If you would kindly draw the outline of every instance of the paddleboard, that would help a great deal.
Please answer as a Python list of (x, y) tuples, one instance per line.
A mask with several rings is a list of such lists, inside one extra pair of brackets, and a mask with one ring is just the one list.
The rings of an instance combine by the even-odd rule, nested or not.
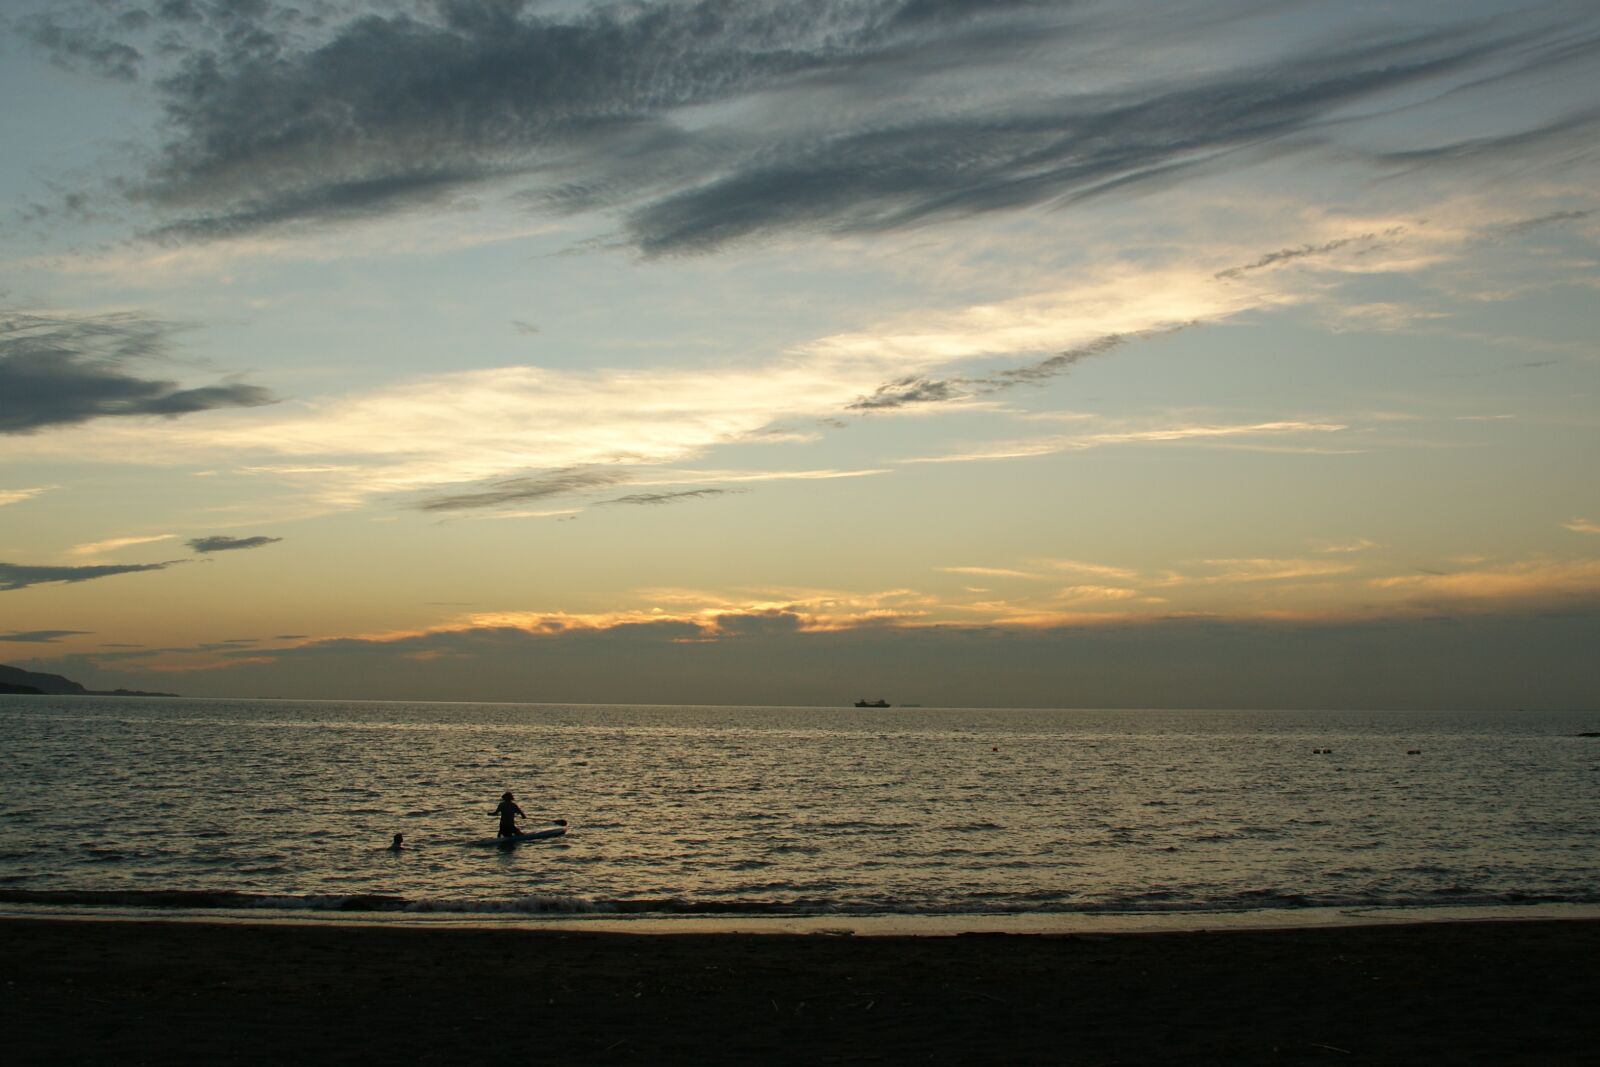
[(514, 840), (532, 840), (558, 837), (566, 834), (567, 826), (553, 826), (518, 834)]
[(514, 837), (503, 837), (497, 836), (480, 843), (487, 845), (512, 845), (524, 842), (543, 840), (559, 837), (565, 835), (567, 831), (567, 826), (552, 826), (524, 833), (520, 833)]

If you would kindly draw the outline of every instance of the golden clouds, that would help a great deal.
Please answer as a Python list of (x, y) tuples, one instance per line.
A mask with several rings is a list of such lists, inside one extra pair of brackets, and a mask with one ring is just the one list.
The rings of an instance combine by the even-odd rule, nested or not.
[(1522, 562), (1465, 569), (1449, 573), (1433, 573), (1373, 578), (1370, 583), (1373, 588), (1403, 595), (1407, 600), (1417, 602), (1444, 602), (1487, 609), (1528, 600), (1554, 601), (1588, 599), (1600, 596), (1600, 559), (1559, 560), (1537, 559)]

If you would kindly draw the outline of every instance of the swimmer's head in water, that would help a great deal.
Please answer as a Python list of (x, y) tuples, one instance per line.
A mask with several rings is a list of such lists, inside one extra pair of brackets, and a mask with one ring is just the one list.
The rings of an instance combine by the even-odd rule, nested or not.
[(503, 801), (514, 801), (514, 796), (510, 791), (503, 793), (502, 798)]

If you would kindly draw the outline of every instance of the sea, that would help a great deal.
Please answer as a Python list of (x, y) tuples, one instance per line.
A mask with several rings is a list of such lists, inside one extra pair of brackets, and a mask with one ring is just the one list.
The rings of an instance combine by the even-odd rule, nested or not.
[[(924, 919), (974, 931), (997, 919), (1053, 924), (1093, 917), (1353, 914), (1600, 906), (1600, 713), (1089, 710), (664, 706), (0, 696), (0, 911), (59, 913), (321, 916), (377, 922), (472, 921), (651, 923), (651, 930), (694, 919), (829, 923)], [(514, 792), (531, 828), (566, 819), (565, 836), (509, 846), (496, 842), (493, 810), (504, 791)]]

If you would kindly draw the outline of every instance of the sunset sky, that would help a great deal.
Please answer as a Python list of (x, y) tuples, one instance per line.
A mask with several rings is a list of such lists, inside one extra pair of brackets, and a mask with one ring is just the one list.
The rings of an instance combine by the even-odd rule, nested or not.
[(7, 0), (0, 26), (0, 661), (112, 686), (201, 695), (680, 703), (842, 704), (863, 696), (934, 705), (1582, 708), (1600, 703), (1600, 476), (1600, 6), (1574, 2), (1022, 0)]

